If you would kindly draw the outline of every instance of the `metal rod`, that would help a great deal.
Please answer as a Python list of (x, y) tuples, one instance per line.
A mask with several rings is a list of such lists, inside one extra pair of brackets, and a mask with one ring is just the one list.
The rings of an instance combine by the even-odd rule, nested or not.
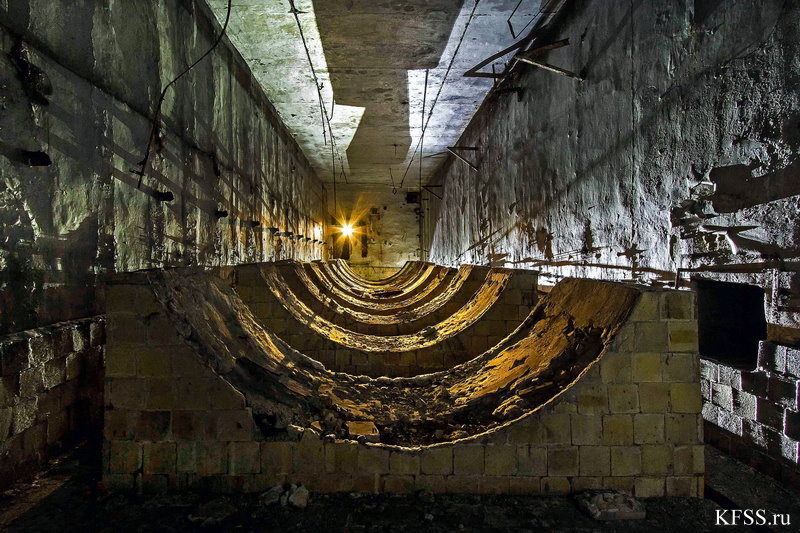
[[(480, 0), (475, 0), (471, 11), (453, 54), (440, 84), (428, 115), (424, 129), (427, 129), (427, 126), (431, 119), (432, 115), (448, 77), (454, 64), (471, 23), (473, 19)], [(419, 142), (413, 153), (410, 160), (400, 181), (400, 187), (402, 188), (405, 179), (413, 163), (415, 157), (419, 148)], [(421, 152), (419, 157), (422, 157)]]
[(427, 186), (423, 186), (423, 188), (436, 197), (440, 200), (443, 200), (443, 198), (437, 194)]
[(566, 46), (570, 44), (569, 37), (561, 40), (541, 45), (519, 54), (515, 59), (520, 59), (521, 57), (532, 58), (545, 54), (546, 52)]
[(471, 168), (476, 171), (478, 171), (478, 168), (459, 154), (456, 152), (450, 147), (446, 149), (453, 155), (461, 161), (466, 164)]
[(583, 79), (578, 75), (568, 70), (558, 67), (536, 60), (518, 56), (516, 59), (525, 63), (553, 72), (581, 81)]
[(421, 119), (421, 133), (419, 147), (420, 158), (419, 159), (419, 187), (421, 191), (422, 185), (423, 158), (424, 150), (424, 139), (426, 122), (425, 119), (425, 110), (427, 98), (427, 91), (429, 71), (427, 68), (425, 72), (425, 77), (423, 97)]

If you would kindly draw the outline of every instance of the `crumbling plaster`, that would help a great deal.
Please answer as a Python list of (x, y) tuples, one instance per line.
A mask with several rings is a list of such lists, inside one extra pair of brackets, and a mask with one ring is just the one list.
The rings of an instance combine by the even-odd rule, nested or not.
[[(179, 265), (220, 265), (291, 257), (310, 260), (321, 257), (322, 245), (286, 240), (278, 250), (268, 227), (322, 239), (326, 191), (241, 58), (226, 39), (210, 56), (179, 81), (167, 94), (162, 111), (164, 126), (154, 148), (149, 170), (138, 188), (138, 176), (132, 172), (143, 158), (156, 103), (163, 86), (210, 47), (221, 28), (203, 1), (196, 0), (118, 1), (24, 0), (0, 3), (1, 42), (0, 75), (0, 285), (3, 291), (0, 333), (93, 314), (102, 310), (95, 282), (104, 272)], [(159, 193), (172, 193), (174, 201), (158, 201)]]
[(570, 44), (544, 57), (545, 61), (581, 75), (583, 82), (524, 64), (505, 85), (524, 89), (520, 101), (513, 93), (491, 95), (461, 137), (459, 145), (480, 147), (472, 156), (480, 169), (476, 172), (451, 157), (432, 181), (445, 184), (437, 222), (428, 226), (426, 240), (432, 241), (430, 261), (452, 265), (469, 262), (542, 268), (547, 276), (569, 275), (673, 283), (678, 269), (704, 268), (721, 272), (682, 273), (684, 282), (690, 275), (758, 284), (766, 288), (770, 321), (781, 326), (799, 327), (800, 205), (797, 150), (800, 145), (800, 4), (795, 0), (717, 2), (664, 0), (623, 2), (574, 1), (543, 41), (569, 38)]

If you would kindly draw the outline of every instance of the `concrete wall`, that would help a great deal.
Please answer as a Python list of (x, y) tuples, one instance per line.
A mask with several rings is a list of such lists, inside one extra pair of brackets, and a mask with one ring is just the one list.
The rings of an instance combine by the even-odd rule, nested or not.
[[(505, 85), (524, 89), (520, 101), (513, 92), (490, 97), (465, 131), (458, 145), (479, 147), (478, 152), (468, 154), (480, 168), (476, 173), (458, 160), (448, 160), (433, 182), (445, 185), (439, 215), (426, 229), (425, 242), (431, 242), (430, 261), (453, 265), (466, 262), (520, 265), (541, 269), (543, 279), (565, 275), (612, 279), (632, 279), (664, 285), (695, 278), (760, 285), (764, 290), (768, 340), (783, 345), (800, 347), (800, 97), (796, 90), (800, 67), (800, 2), (779, 0), (722, 2), (665, 0), (620, 2), (574, 1), (543, 41), (569, 38), (570, 44), (540, 59), (581, 75), (583, 82), (524, 64)], [(708, 422), (722, 437), (712, 440), (730, 451), (733, 436), (740, 439), (740, 449), (749, 445), (754, 466), (760, 467), (768, 453), (784, 466), (763, 468), (773, 474), (785, 467), (797, 472), (796, 429), (785, 432), (776, 414), (773, 427), (751, 417), (749, 432), (771, 437), (770, 452), (761, 438), (742, 434), (742, 413), (719, 405), (712, 391), (707, 397)], [(796, 392), (797, 380), (784, 369), (770, 369), (770, 376)], [(713, 360), (707, 364), (726, 375), (743, 372), (723, 362)], [(762, 411), (775, 405), (760, 391)], [(795, 421), (794, 403), (782, 406)], [(797, 359), (797, 350), (788, 349), (787, 361)], [(751, 371), (758, 373), (753, 352)]]
[[(165, 124), (151, 158), (151, 169), (138, 188), (138, 176), (131, 172), (143, 158), (156, 102), (163, 86), (208, 49), (220, 29), (202, 0), (76, 1), (72, 0), (0, 0), (0, 82), (0, 155), (0, 280), (4, 293), (0, 303), (0, 334), (102, 312), (96, 281), (106, 272), (189, 264), (220, 265), (289, 257), (318, 259), (322, 246), (286, 240), (278, 252), (268, 227), (322, 239), (326, 191), (245, 66), (245, 62), (227, 41), (169, 90), (162, 110)], [(31, 152), (43, 152), (52, 163), (47, 166), (31, 166)], [(158, 202), (157, 193), (172, 193), (174, 201)], [(217, 209), (229, 212), (226, 218), (216, 218)]]
[[(406, 189), (398, 189), (394, 195), (390, 186), (343, 185), (337, 182), (338, 211), (341, 220), (354, 221), (357, 232), (350, 241), (351, 245), (349, 263), (356, 272), (369, 279), (377, 279), (390, 276), (410, 260), (420, 259), (419, 240), (420, 227), (419, 203), (406, 203)], [(335, 257), (341, 257), (341, 253), (343, 241), (334, 227), (329, 229)], [(332, 202), (329, 211), (334, 212)]]
[[(103, 279), (106, 273), (176, 265), (225, 265), (285, 258), (312, 259), (321, 257), (322, 247), (309, 242), (273, 237), (268, 227), (323, 239), (326, 191), (239, 56), (227, 41), (168, 91), (162, 110), (164, 124), (153, 150), (150, 168), (139, 186), (135, 172), (146, 150), (151, 121), (162, 87), (209, 48), (220, 29), (203, 2), (192, 0), (103, 0), (84, 2), (69, 0), (0, 0), (0, 291), (0, 368), (0, 479), (9, 482), (32, 473), (65, 443), (93, 436), (103, 395), (101, 337), (89, 336), (86, 321), (46, 326), (55, 322), (93, 316), (104, 311)], [(171, 193), (173, 201), (158, 201), (162, 194)], [(227, 217), (217, 217), (215, 211), (227, 211)]]
[[(626, 3), (577, 0), (545, 40), (569, 38), (570, 44), (542, 58), (547, 62), (583, 75), (583, 82), (525, 64), (507, 85), (524, 88), (521, 102), (513, 92), (492, 96), (469, 125), (458, 145), (480, 147), (478, 152), (465, 154), (480, 164), (478, 173), (451, 157), (436, 179), (445, 185), (442, 209), (432, 234), (432, 262), (454, 265), (465, 262), (484, 264), (499, 259), (540, 267), (551, 274), (673, 282), (677, 270), (703, 266), (715, 270), (744, 270), (745, 274), (726, 276), (768, 287), (768, 296), (780, 293), (781, 302), (769, 302), (773, 323), (800, 328), (798, 258), (800, 254), (800, 205), (797, 152), (800, 147), (800, 97), (795, 89), (800, 71), (800, 6), (796, 0), (716, 2), (661, 0)], [(709, 278), (727, 275), (704, 272)]]

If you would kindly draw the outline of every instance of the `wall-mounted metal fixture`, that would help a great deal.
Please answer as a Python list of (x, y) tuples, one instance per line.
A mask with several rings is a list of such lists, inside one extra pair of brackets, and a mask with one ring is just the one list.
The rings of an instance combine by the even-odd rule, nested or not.
[(227, 210), (216, 210), (214, 211), (214, 215), (217, 219), (224, 218), (225, 218), (229, 216), (229, 214)]
[(312, 241), (313, 240), (309, 237), (305, 237), (305, 241), (308, 242)]
[(300, 234), (296, 235), (295, 234), (295, 239), (298, 240), (298, 241), (303, 239), (304, 237), (304, 235)]
[(254, 220), (250, 221), (250, 226), (253, 228), (259, 227), (261, 224), (261, 222), (259, 221)]
[(456, 152), (456, 150), (467, 151), (477, 151), (480, 149), (477, 147), (466, 147), (455, 146), (451, 147), (447, 147), (447, 150), (458, 159), (469, 166), (471, 168), (476, 171), (478, 171), (478, 167)]
[(279, 231), (278, 228), (274, 227), (270, 227), (266, 229), (271, 233), (273, 237), (278, 235)]
[(151, 194), (155, 200), (159, 202), (170, 202), (174, 200), (174, 194), (170, 191), (155, 191)]
[(513, 58), (519, 61), (553, 72), (581, 81), (584, 79), (580, 76), (570, 71), (547, 63), (536, 59), (551, 50), (563, 47), (569, 45), (569, 39), (562, 39), (562, 40), (546, 44), (518, 54)]
[(438, 198), (440, 200), (444, 199), (443, 198), (435, 192), (428, 186), (423, 186), (423, 190), (424, 189), (434, 196)]

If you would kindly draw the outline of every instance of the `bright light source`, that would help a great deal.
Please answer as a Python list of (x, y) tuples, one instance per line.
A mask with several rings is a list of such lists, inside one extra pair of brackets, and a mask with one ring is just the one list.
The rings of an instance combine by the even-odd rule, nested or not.
[(349, 237), (353, 235), (354, 229), (351, 224), (344, 224), (341, 228), (341, 232), (345, 237)]

